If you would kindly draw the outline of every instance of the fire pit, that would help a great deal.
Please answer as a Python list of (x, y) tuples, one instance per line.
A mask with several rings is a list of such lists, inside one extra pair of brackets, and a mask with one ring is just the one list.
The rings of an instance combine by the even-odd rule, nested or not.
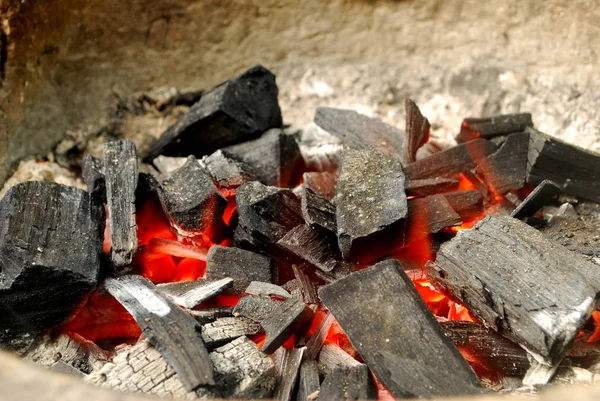
[[(432, 67), (424, 87), (431, 98), (410, 100), (411, 85), (359, 97), (356, 88), (369, 77), (343, 81), (318, 65), (297, 77), (292, 69), (282, 85), (270, 70), (258, 65), (215, 87), (118, 94), (116, 103), (97, 100), (98, 110), (79, 110), (85, 118), (67, 117), (77, 123), (53, 120), (51, 126), (71, 128), (43, 164), (23, 161), (5, 189), (0, 218), (2, 228), (2, 341), (4, 346), (53, 369), (86, 376), (85, 380), (108, 388), (181, 398), (260, 397), (315, 399), (432, 397), (483, 393), (483, 388), (512, 389), (555, 382), (594, 381), (599, 318), (595, 309), (599, 286), (597, 239), (599, 156), (552, 137), (558, 117), (564, 119), (558, 136), (569, 142), (571, 129), (585, 134), (579, 144), (595, 150), (598, 125), (587, 111), (598, 99), (563, 82), (547, 84), (536, 74), (523, 92), (519, 70), (470, 64), (446, 72)], [(41, 89), (8, 118), (9, 155), (6, 166), (59, 140), (21, 142), (40, 134), (31, 128), (45, 120), (38, 101), (51, 86), (38, 82)], [(20, 93), (19, 80), (35, 72), (20, 72), (17, 54), (27, 27), (22, 15), (42, 16), (44, 6), (14, 5), (5, 9), (3, 77), (8, 95)], [(423, 7), (400, 4), (337, 6), (341, 10), (411, 10), (415, 26)], [(546, 95), (569, 92), (561, 117), (546, 111), (529, 114), (549, 102)], [(172, 34), (171, 14), (167, 13), (146, 30), (146, 46), (156, 40), (156, 29)], [(60, 46), (43, 48), (42, 54), (66, 61)], [(451, 127), (462, 110), (491, 117), (467, 118)], [(71, 184), (23, 182), (35, 175)], [(71, 68), (58, 62), (54, 77), (67, 77)], [(302, 114), (314, 111), (314, 122), (304, 127)], [(284, 126), (289, 114), (300, 129)], [(488, 92), (468, 99), (482, 87)], [(84, 19), (95, 7), (80, 12)], [(576, 120), (573, 105), (581, 106)]]

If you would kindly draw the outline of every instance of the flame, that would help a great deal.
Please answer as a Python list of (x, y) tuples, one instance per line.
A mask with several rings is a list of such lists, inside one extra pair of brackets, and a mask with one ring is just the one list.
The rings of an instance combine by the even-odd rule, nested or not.
[(594, 331), (592, 335), (588, 338), (587, 342), (589, 343), (596, 342), (600, 340), (600, 311), (596, 310), (591, 313), (592, 318), (594, 322)]

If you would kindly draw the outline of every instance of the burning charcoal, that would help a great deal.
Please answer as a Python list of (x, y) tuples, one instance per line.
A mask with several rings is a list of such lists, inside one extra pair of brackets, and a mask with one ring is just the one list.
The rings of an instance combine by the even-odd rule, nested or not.
[(442, 245), (435, 262), (430, 265), (430, 276), (434, 285), (453, 296), (475, 313), (485, 324), (517, 342), (550, 364), (558, 363), (589, 317), (600, 292), (600, 273), (596, 265), (586, 261), (563, 247), (550, 241), (535, 229), (512, 217), (486, 217), (471, 230), (461, 230), (454, 239)]
[(100, 256), (102, 249), (102, 234), (104, 230), (104, 210), (102, 206), (92, 201), (87, 193), (79, 189), (54, 183), (29, 181), (19, 184), (10, 189), (0, 203), (0, 334), (9, 338), (26, 332), (35, 333), (58, 325), (64, 322), (86, 298), (90, 291), (97, 283), (100, 266)]
[(407, 229), (412, 240), (418, 239), (440, 231), (444, 228), (462, 224), (461, 216), (456, 212), (446, 198), (441, 194), (428, 196), (424, 198), (412, 199), (408, 201), (408, 211)]
[(273, 129), (268, 131), (257, 139), (230, 146), (224, 149), (230, 156), (244, 163), (252, 168), (252, 170), (260, 182), (266, 185), (282, 187), (292, 187), (298, 183), (305, 168), (305, 164), (295, 139), (292, 135), (285, 134), (281, 129)]
[(407, 99), (405, 101), (406, 117), (406, 132), (407, 140), (404, 148), (403, 163), (408, 164), (416, 161), (417, 150), (425, 144), (429, 140), (430, 126), (429, 121), (422, 115), (420, 110), (413, 100)]
[(270, 354), (279, 348), (289, 337), (308, 322), (313, 316), (314, 312), (302, 302), (292, 298), (287, 299), (284, 301), (275, 301), (263, 296), (258, 296), (250, 295), (241, 299), (234, 310), (234, 315), (240, 315), (259, 322), (265, 331), (267, 336), (262, 348), (263, 352)]
[(279, 286), (274, 284), (257, 281), (252, 281), (245, 291), (247, 294), (254, 295), (260, 295), (275, 296), (284, 299), (292, 297), (285, 289)]
[(494, 331), (485, 327), (483, 324), (479, 323), (463, 321), (448, 321), (440, 323), (446, 333), (459, 349), (464, 348), (478, 360), (494, 370), (506, 376), (515, 376), (522, 377), (528, 369), (530, 364), (525, 350), (511, 341), (501, 336)]
[(211, 247), (208, 253), (206, 261), (206, 278), (215, 280), (228, 277), (234, 280), (233, 286), (230, 289), (231, 293), (242, 294), (252, 281), (261, 281), (270, 283), (274, 280), (275, 268), (274, 261), (270, 258), (265, 256), (241, 249), (215, 245)]
[(304, 354), (305, 359), (315, 359), (321, 350), (327, 336), (329, 330), (334, 321), (333, 315), (330, 312), (323, 320), (319, 325), (315, 331), (306, 344), (306, 350)]
[(404, 133), (376, 118), (371, 118), (351, 110), (338, 109), (325, 107), (318, 107), (315, 114), (314, 121), (317, 125), (329, 133), (341, 139), (343, 144), (347, 148), (358, 150), (364, 150), (373, 146), (378, 147), (385, 155), (400, 160), (403, 153)]
[(300, 136), (299, 147), (304, 160), (305, 160), (307, 170), (321, 172), (325, 171), (332, 172), (337, 170), (338, 164), (338, 158), (344, 146), (341, 139), (329, 133), (318, 126), (314, 123), (310, 123), (300, 131)]
[(477, 377), (441, 328), (396, 260), (387, 260), (320, 288), (319, 295), (324, 304), (336, 318), (352, 344), (376, 376), (394, 397), (427, 397), (479, 393), (481, 389)]
[(406, 182), (406, 195), (411, 196), (424, 197), (430, 195), (456, 190), (459, 185), (459, 180), (437, 177), (435, 178), (411, 180)]
[(341, 367), (335, 369), (325, 376), (321, 388), (318, 399), (323, 400), (334, 401), (355, 400), (377, 400), (377, 389), (371, 377), (368, 367), (365, 364), (353, 367)]
[(483, 160), (488, 156), (497, 150), (497, 146), (491, 142), (483, 139), (478, 139), (444, 150), (405, 166), (406, 177), (411, 180), (441, 177), (450, 178), (456, 178), (458, 174), (474, 169)]
[(294, 254), (303, 260), (328, 273), (338, 266), (345, 263), (339, 260), (338, 252), (335, 245), (335, 236), (333, 239), (324, 230), (317, 228), (312, 228), (303, 224), (292, 229), (282, 238), (278, 241), (278, 245)]
[(489, 156), (477, 166), (477, 172), (482, 175), (485, 181), (494, 192), (496, 194), (503, 194), (511, 190), (522, 188), (524, 184), (527, 170), (527, 158), (529, 143), (529, 133), (516, 133), (508, 136), (505, 141), (496, 152)]
[(165, 178), (161, 180), (159, 195), (163, 211), (177, 230), (185, 236), (205, 234), (212, 242), (218, 243), (222, 241), (224, 225), (222, 217), (228, 201), (219, 193), (211, 178), (192, 155), (183, 166)]
[(300, 286), (303, 295), (303, 299), (304, 303), (309, 304), (319, 304), (319, 300), (317, 294), (316, 288), (314, 284), (306, 274), (296, 265), (292, 265), (293, 271), (296, 278)]
[(290, 401), (297, 379), (302, 361), (303, 355), (305, 348), (301, 348), (283, 349), (283, 355), (279, 382), (274, 395), (274, 399), (282, 401)]
[(375, 148), (365, 150), (344, 150), (340, 160), (340, 168), (336, 204), (339, 247), (344, 259), (357, 258), (362, 250), (361, 259), (372, 260), (389, 252), (390, 250), (403, 242), (402, 230), (407, 213), (407, 200), (404, 189), (405, 179), (401, 163), (386, 156)]
[(242, 162), (235, 160), (230, 153), (222, 150), (218, 150), (209, 156), (204, 157), (202, 160), (208, 171), (212, 177), (215, 183), (220, 189), (233, 190), (246, 183), (256, 179), (255, 175), (252, 171), (251, 167)]
[(464, 220), (468, 220), (477, 217), (483, 213), (483, 196), (478, 190), (466, 190), (464, 191), (460, 191), (444, 193), (443, 195), (452, 207), (460, 216)]
[(104, 174), (104, 168), (102, 160), (99, 159), (88, 154), (86, 154), (83, 160), (82, 167), (82, 175), (88, 189), (88, 193), (90, 194), (91, 198), (99, 203), (106, 203), (106, 190)]
[(234, 280), (230, 278), (224, 278), (219, 280), (208, 280), (202, 279), (194, 281), (180, 282), (161, 284), (157, 286), (158, 290), (176, 304), (188, 309), (192, 309), (207, 300), (219, 294), (229, 288), (233, 285)]
[(136, 321), (149, 341), (161, 354), (177, 373), (186, 390), (191, 391), (203, 385), (211, 385), (215, 384), (212, 365), (200, 334), (200, 327), (193, 317), (163, 296), (150, 281), (140, 276), (124, 276), (118, 279), (107, 278), (105, 282), (106, 289), (123, 305)]
[(233, 307), (223, 306), (216, 306), (218, 307), (203, 308), (195, 310), (187, 310), (196, 320), (198, 323), (203, 324), (214, 322), (216, 319), (224, 317), (229, 317), (233, 316)]
[(145, 160), (151, 160), (161, 154), (168, 156), (185, 156), (192, 155), (199, 157), (209, 154), (222, 147), (248, 139), (271, 128), (281, 127), (282, 123), (281, 112), (277, 101), (278, 90), (275, 80), (275, 76), (268, 70), (260, 65), (250, 69), (234, 80), (224, 82), (204, 94), (200, 100), (156, 141), (152, 146)]
[(186, 157), (169, 157), (160, 155), (153, 160), (152, 159), (152, 163), (157, 170), (162, 174), (169, 174), (179, 169), (186, 163), (187, 159)]
[(135, 145), (126, 139), (107, 143), (104, 148), (104, 173), (106, 185), (106, 193), (108, 209), (108, 214), (112, 245), (111, 256), (111, 263), (118, 268), (122, 268), (131, 264), (134, 254), (137, 249), (138, 243), (136, 231), (137, 227), (135, 217), (135, 196), (138, 184), (139, 175), (137, 158)]
[(301, 201), (302, 215), (307, 224), (313, 227), (319, 227), (330, 232), (334, 235), (337, 233), (336, 215), (335, 217), (336, 210), (335, 206), (326, 199), (318, 195), (304, 185), (301, 194)]
[(202, 326), (202, 338), (206, 346), (210, 348), (220, 346), (236, 338), (243, 336), (248, 336), (257, 334), (262, 330), (260, 324), (257, 323), (250, 319), (242, 317), (224, 317), (218, 319), (211, 323), (206, 324)]
[(560, 193), (560, 188), (553, 182), (549, 180), (545, 180), (538, 185), (516, 209), (512, 212), (511, 216), (518, 219), (522, 219), (526, 217), (532, 217), (545, 205), (557, 197)]
[(461, 130), (456, 139), (458, 143), (467, 142), (479, 138), (490, 139), (499, 136), (515, 133), (519, 133), (525, 131), (527, 127), (533, 127), (532, 117), (530, 113), (520, 113), (522, 114), (499, 115), (499, 116), (483, 118), (468, 118), (464, 119), (461, 125)]
[(526, 182), (536, 186), (546, 179), (551, 180), (560, 186), (563, 191), (569, 194), (600, 202), (600, 187), (598, 183), (600, 179), (600, 155), (579, 148), (545, 135), (529, 127), (530, 140), (529, 147), (527, 177)]
[(318, 371), (317, 362), (313, 360), (305, 360), (300, 367), (299, 381), (297, 401), (311, 401), (317, 399), (320, 389), (320, 381)]
[(325, 375), (337, 368), (344, 367), (353, 367), (363, 365), (351, 356), (345, 351), (337, 345), (333, 343), (323, 345), (319, 354), (318, 367), (320, 375)]
[(308, 189), (319, 196), (329, 201), (333, 201), (336, 195), (336, 187), (338, 179), (337, 174), (328, 172), (308, 172), (303, 175), (303, 187)]

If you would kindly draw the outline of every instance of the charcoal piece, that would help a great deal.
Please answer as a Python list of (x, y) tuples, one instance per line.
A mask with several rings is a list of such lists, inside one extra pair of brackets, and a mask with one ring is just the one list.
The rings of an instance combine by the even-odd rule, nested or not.
[(0, 330), (2, 342), (24, 333), (34, 333), (59, 325), (68, 319), (97, 283), (100, 268), (104, 225), (104, 207), (92, 201), (88, 193), (77, 188), (60, 185), (55, 183), (30, 181), (18, 184), (11, 188), (0, 202)]
[(315, 194), (329, 201), (333, 201), (335, 199), (338, 176), (336, 173), (326, 172), (308, 172), (303, 175), (303, 187), (311, 190)]
[(136, 189), (135, 202), (136, 210), (142, 208), (146, 201), (153, 199), (158, 199), (159, 193), (159, 182), (155, 175), (151, 173), (147, 172), (140, 172), (138, 179), (138, 185)]
[(248, 336), (258, 334), (262, 329), (259, 323), (257, 323), (250, 319), (242, 317), (223, 317), (202, 326), (202, 338), (206, 346), (211, 348), (220, 346), (232, 340), (242, 336)]
[(104, 172), (104, 166), (102, 160), (92, 156), (90, 154), (86, 154), (83, 159), (82, 166), (82, 173), (83, 179), (88, 189), (88, 192), (93, 200), (99, 203), (106, 203), (106, 190)]
[(320, 381), (318, 371), (317, 362), (313, 360), (304, 360), (300, 367), (298, 392), (297, 397), (297, 401), (312, 401), (317, 399), (320, 389)]
[(295, 265), (292, 265), (294, 275), (300, 286), (303, 295), (303, 299), (304, 303), (309, 304), (319, 304), (319, 300), (317, 294), (316, 288), (314, 284), (307, 275), (303, 272), (301, 268)]
[(215, 183), (220, 189), (233, 190), (246, 183), (256, 179), (251, 167), (242, 162), (235, 159), (229, 152), (222, 150), (218, 150), (212, 154), (203, 158), (202, 161)]
[(523, 378), (522, 382), (523, 386), (531, 387), (536, 386), (542, 386), (548, 384), (556, 372), (559, 366), (558, 363), (554, 365), (549, 366), (543, 362), (539, 362), (532, 357), (531, 360), (531, 365), (529, 369)]
[(293, 334), (299, 329), (303, 327), (313, 316), (314, 312), (301, 301), (293, 298), (286, 299), (285, 301), (276, 301), (264, 296), (249, 295), (240, 300), (234, 310), (234, 315), (239, 315), (247, 317), (260, 323), (266, 334), (266, 338), (261, 350), (269, 355), (276, 350)]
[(529, 128), (527, 131), (530, 135), (526, 183), (536, 185), (545, 180), (551, 180), (561, 187), (563, 192), (591, 200), (600, 203), (600, 186), (596, 184), (600, 181), (600, 155), (588, 151), (566, 143)]
[(194, 157), (190, 156), (182, 167), (161, 180), (160, 184), (159, 197), (163, 211), (170, 221), (173, 227), (181, 234), (186, 236), (205, 235), (213, 242), (218, 243), (224, 239), (224, 224), (222, 217), (228, 202), (219, 192), (208, 173), (202, 168)]
[(478, 165), (476, 169), (490, 188), (497, 194), (503, 194), (511, 190), (522, 188), (525, 182), (527, 170), (527, 159), (529, 143), (529, 133), (516, 133), (508, 136), (505, 141), (496, 152), (489, 156)]
[(225, 306), (219, 306), (215, 307), (203, 308), (195, 310), (187, 310), (196, 320), (198, 323), (203, 324), (214, 322), (216, 319), (224, 317), (229, 317), (233, 316), (233, 307)]
[(407, 139), (404, 146), (403, 163), (407, 164), (415, 162), (418, 149), (424, 145), (429, 140), (430, 128), (429, 121), (422, 114), (415, 102), (410, 99), (405, 99), (406, 121), (406, 135)]
[(259, 254), (241, 249), (216, 245), (211, 247), (208, 253), (206, 261), (206, 278), (213, 280), (225, 278), (231, 278), (235, 281), (229, 291), (236, 294), (242, 294), (252, 281), (259, 281), (271, 283), (274, 279), (275, 269), (274, 261), (270, 258)]
[(315, 193), (315, 192), (303, 185), (301, 193), (301, 201), (302, 215), (307, 224), (311, 225), (312, 227), (321, 228), (330, 232), (334, 235), (337, 233), (336, 212), (336, 207), (331, 202)]
[(283, 349), (283, 356), (281, 365), (279, 382), (274, 395), (274, 399), (282, 401), (287, 401), (291, 400), (293, 390), (294, 390), (299, 373), (300, 367), (305, 349), (304, 347), (300, 348)]
[(462, 321), (448, 321), (440, 323), (445, 332), (459, 349), (465, 349), (474, 356), (487, 367), (506, 376), (516, 376), (521, 377), (526, 373), (529, 368), (530, 364), (525, 350), (513, 342), (503, 337), (491, 329), (487, 328), (481, 323)]
[(378, 150), (372, 148), (364, 150), (345, 150), (342, 154), (340, 161), (339, 180), (337, 186), (336, 206), (339, 248), (344, 259), (355, 259), (359, 258), (372, 260), (387, 253), (395, 247), (403, 243), (402, 229), (408, 212), (406, 195), (404, 190), (405, 178), (401, 163), (386, 156)]
[(490, 199), (490, 193), (489, 189), (487, 185), (477, 173), (475, 170), (467, 170), (462, 173), (462, 177), (464, 177), (472, 186), (473, 184), (474, 189), (478, 191), (482, 194), (485, 199)]
[(600, 238), (600, 230), (596, 224), (591, 221), (570, 216), (555, 215), (550, 219), (548, 223), (539, 229), (546, 237), (574, 252), (578, 254), (586, 260), (592, 261), (596, 258), (600, 258), (600, 241), (596, 240)]
[(301, 153), (305, 161), (307, 170), (312, 171), (325, 172), (335, 172), (338, 167), (338, 161), (339, 155), (344, 147), (343, 141), (339, 138), (329, 133), (318, 126), (314, 123), (310, 123), (302, 128), (299, 134), (300, 139), (299, 144)]
[(320, 374), (325, 375), (337, 368), (344, 367), (352, 367), (364, 365), (351, 356), (339, 346), (334, 343), (324, 344), (319, 354), (318, 369)]
[(254, 295), (261, 295), (274, 296), (285, 299), (291, 297), (291, 294), (283, 288), (279, 286), (274, 284), (257, 281), (252, 281), (245, 291), (247, 294)]
[(497, 150), (497, 146), (491, 142), (484, 139), (478, 139), (443, 150), (428, 157), (405, 166), (405, 171), (408, 181), (412, 180), (441, 177), (448, 178), (456, 178), (458, 174), (474, 169), (483, 160), (488, 156)]
[(152, 145), (144, 161), (149, 161), (161, 154), (168, 156), (185, 156), (192, 155), (199, 157), (209, 154), (222, 147), (249, 139), (269, 129), (282, 126), (282, 118), (277, 98), (278, 90), (274, 75), (261, 65), (250, 69), (234, 80), (226, 81), (204, 93), (200, 100), (172, 126), (156, 141)]
[(126, 139), (107, 143), (104, 148), (104, 171), (108, 212), (108, 220), (110, 229), (112, 246), (111, 253), (111, 262), (113, 266), (120, 270), (124, 267), (130, 265), (138, 245), (137, 235), (136, 231), (137, 227), (135, 217), (136, 210), (135, 205), (135, 197), (138, 184), (139, 174), (137, 158), (135, 145)]
[(294, 298), (304, 302), (305, 301), (303, 293), (301, 286), (301, 284), (298, 279), (294, 278), (294, 279), (287, 281), (283, 286), (291, 295)]
[(186, 390), (190, 391), (204, 385), (214, 385), (213, 367), (202, 339), (200, 326), (193, 317), (163, 296), (149, 280), (140, 276), (123, 276), (118, 279), (107, 278), (105, 282), (106, 289), (122, 304), (133, 317), (150, 343), (154, 346), (177, 373)]
[(353, 367), (341, 367), (335, 369), (325, 376), (320, 390), (319, 397), (320, 400), (336, 401), (355, 400), (377, 400), (377, 390), (369, 371), (369, 369), (365, 364)]
[(203, 279), (192, 281), (161, 284), (157, 285), (157, 289), (164, 295), (176, 304), (185, 308), (191, 309), (199, 305), (203, 302), (217, 295), (231, 287), (233, 284), (233, 279), (227, 277), (217, 280), (207, 280)]
[(412, 199), (408, 201), (408, 207), (407, 230), (409, 239), (414, 240), (425, 237), (431, 234), (439, 232), (444, 228), (462, 224), (461, 216), (455, 211), (444, 195), (438, 194), (422, 198)]
[(444, 193), (443, 195), (452, 207), (460, 216), (465, 221), (480, 216), (483, 212), (483, 196), (478, 190), (466, 190), (464, 191), (460, 191)]
[(446, 396), (482, 392), (476, 376), (454, 345), (444, 333), (416, 290), (410, 279), (402, 270), (398, 260), (386, 260), (367, 269), (356, 272), (331, 284), (320, 288), (319, 295), (324, 304), (336, 318), (352, 344), (381, 383), (397, 398)]
[(157, 169), (159, 173), (164, 174), (169, 174), (179, 169), (186, 163), (187, 159), (186, 157), (172, 157), (164, 156), (160, 155), (153, 160), (152, 161), (153, 166)]
[(528, 217), (532, 217), (547, 204), (558, 196), (561, 191), (560, 187), (550, 180), (544, 180), (526, 197), (524, 201), (520, 203), (518, 207), (512, 212), (511, 216), (518, 219), (522, 219)]
[(315, 331), (306, 344), (306, 350), (304, 354), (305, 359), (316, 359), (316, 358), (324, 344), (329, 330), (334, 321), (333, 315), (330, 312), (321, 322)]
[(404, 133), (376, 118), (372, 118), (358, 113), (356, 111), (324, 107), (318, 107), (315, 113), (314, 122), (320, 127), (329, 133), (341, 139), (343, 144), (347, 148), (358, 150), (363, 150), (372, 147), (378, 147), (385, 155), (400, 160), (403, 154), (404, 138)]
[(282, 238), (278, 241), (278, 245), (319, 269), (328, 273), (345, 262), (340, 261), (339, 252), (336, 248), (335, 243), (335, 237), (332, 237), (323, 230), (318, 228), (312, 228), (303, 224), (292, 229)]
[(305, 168), (305, 164), (295, 139), (292, 135), (289, 135), (280, 129), (271, 129), (255, 140), (246, 141), (239, 144), (230, 146), (224, 149), (231, 157), (249, 166), (259, 181), (265, 185), (283, 187), (291, 187), (297, 185)]
[(600, 292), (600, 272), (595, 264), (588, 262), (561, 246), (550, 241), (535, 229), (513, 217), (486, 217), (469, 230), (461, 230), (456, 237), (441, 246), (435, 263), (430, 264), (430, 279), (434, 285), (466, 306), (483, 322), (536, 354), (548, 364), (554, 364), (561, 359), (589, 317)]
[(479, 138), (489, 139), (500, 136), (515, 133), (519, 133), (525, 131), (527, 127), (533, 127), (532, 117), (530, 113), (522, 113), (518, 114), (513, 114), (482, 118), (468, 118), (464, 119), (461, 125), (461, 130), (456, 139), (458, 143), (467, 142)]
[(410, 180), (406, 182), (406, 195), (411, 196), (424, 197), (430, 195), (456, 190), (459, 185), (459, 181), (454, 179), (437, 177), (436, 178), (424, 179)]

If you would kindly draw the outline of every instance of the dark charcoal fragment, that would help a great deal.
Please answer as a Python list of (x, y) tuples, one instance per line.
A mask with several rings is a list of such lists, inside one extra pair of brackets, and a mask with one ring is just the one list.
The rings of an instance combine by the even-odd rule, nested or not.
[(600, 164), (600, 155), (582, 149), (550, 137), (530, 128), (527, 131), (530, 135), (526, 183), (537, 185), (546, 179), (555, 182), (566, 193), (595, 201), (600, 202)]
[(516, 209), (512, 212), (511, 216), (518, 219), (522, 219), (528, 217), (532, 217), (547, 204), (559, 195), (561, 191), (559, 187), (553, 182), (549, 180), (545, 180), (538, 185)]
[(202, 279), (191, 281), (176, 282), (157, 285), (158, 290), (164, 295), (178, 305), (188, 309), (191, 309), (199, 305), (203, 302), (219, 294), (229, 288), (233, 285), (233, 279), (229, 278), (224, 278), (217, 280), (212, 280)]
[(315, 114), (314, 121), (318, 126), (333, 135), (341, 139), (344, 146), (351, 149), (362, 150), (373, 146), (378, 148), (389, 157), (401, 159), (403, 154), (404, 138), (404, 133), (378, 119), (368, 117), (351, 110), (338, 109), (325, 107), (318, 107)]
[(309, 304), (319, 304), (319, 300), (317, 294), (316, 288), (314, 284), (303, 270), (299, 267), (295, 265), (292, 265), (294, 275), (299, 284), (301, 290), (303, 295), (303, 299), (304, 303)]
[(479, 138), (490, 139), (495, 137), (509, 134), (522, 132), (528, 127), (533, 127), (532, 117), (530, 113), (522, 113), (518, 114), (502, 115), (492, 117), (482, 118), (468, 118), (464, 119), (461, 125), (461, 130), (456, 139), (458, 143), (467, 142)]
[(204, 157), (202, 160), (208, 171), (212, 177), (215, 183), (220, 189), (233, 190), (246, 183), (256, 179), (251, 167), (233, 158), (231, 154), (223, 150), (219, 150), (208, 156)]
[(336, 401), (355, 400), (377, 400), (377, 389), (370, 375), (369, 369), (365, 364), (352, 367), (340, 367), (335, 369), (325, 376), (321, 388), (319, 395), (320, 400)]
[(430, 126), (429, 121), (422, 114), (415, 102), (410, 99), (405, 99), (406, 121), (406, 132), (407, 140), (404, 146), (403, 163), (407, 164), (415, 162), (418, 149), (424, 145), (429, 140)]
[(281, 349), (283, 354), (281, 364), (279, 382), (274, 395), (274, 399), (282, 401), (287, 401), (291, 400), (293, 390), (294, 390), (302, 361), (305, 348), (293, 348), (289, 349)]
[(336, 318), (354, 347), (381, 383), (397, 398), (446, 396), (481, 392), (479, 380), (453, 344), (446, 336), (416, 290), (409, 277), (404, 273), (396, 260), (386, 260), (367, 269), (357, 272), (319, 289), (319, 295), (324, 304)]
[(586, 261), (563, 247), (550, 241), (535, 229), (513, 217), (486, 217), (469, 230), (462, 230), (450, 241), (441, 246), (435, 263), (430, 264), (430, 278), (436, 286), (463, 304), (488, 326), (497, 329), (501, 334), (513, 339), (551, 364), (559, 362), (589, 317), (600, 292), (600, 272), (597, 265)]
[(250, 69), (234, 80), (224, 82), (204, 94), (201, 99), (154, 143), (145, 159), (149, 161), (161, 154), (168, 156), (185, 156), (192, 155), (199, 157), (210, 154), (219, 148), (248, 139), (271, 128), (281, 127), (282, 123), (281, 112), (277, 101), (278, 90), (275, 80), (275, 76), (268, 70), (260, 65)]
[(424, 198), (412, 199), (408, 201), (407, 240), (414, 240), (428, 236), (430, 234), (436, 233), (447, 227), (459, 225), (462, 223), (461, 216), (455, 211), (447, 200), (442, 194), (428, 196)]
[(139, 175), (138, 165), (135, 145), (126, 139), (107, 143), (104, 148), (104, 172), (106, 187), (106, 194), (108, 209), (108, 214), (112, 245), (111, 260), (114, 267), (121, 268), (130, 265), (138, 245), (137, 234), (137, 227), (135, 217), (136, 210), (135, 206)]
[(66, 321), (97, 283), (104, 226), (104, 208), (96, 202), (92, 202), (88, 193), (76, 188), (45, 182), (24, 182), (10, 189), (0, 203), (0, 333), (9, 337), (27, 332), (34, 333), (60, 324)]
[(202, 325), (202, 338), (206, 346), (211, 348), (220, 346), (236, 338), (243, 336), (248, 336), (257, 334), (262, 330), (259, 324), (250, 319), (242, 317), (225, 317), (217, 319), (213, 322)]
[(90, 154), (86, 154), (83, 159), (82, 166), (82, 175), (85, 183), (88, 188), (88, 192), (93, 200), (100, 203), (106, 203), (106, 190), (104, 174), (104, 168), (102, 160), (92, 156)]
[(320, 381), (318, 371), (317, 362), (313, 360), (305, 360), (300, 367), (299, 381), (297, 401), (312, 401), (316, 399), (320, 390)]
[(329, 201), (333, 201), (335, 199), (338, 176), (336, 173), (326, 172), (308, 172), (303, 175), (303, 187), (309, 189), (314, 193), (323, 198)]
[(460, 191), (444, 193), (443, 195), (452, 207), (460, 216), (464, 220), (468, 220), (479, 216), (483, 211), (483, 196), (478, 190), (467, 190), (463, 191)]
[(436, 177), (438, 178), (423, 179), (411, 180), (406, 182), (406, 195), (411, 196), (424, 197), (430, 195), (451, 191), (457, 189), (459, 185), (459, 180), (446, 178)]
[(339, 179), (337, 187), (336, 209), (339, 247), (344, 259), (372, 260), (389, 252), (403, 242), (402, 230), (407, 213), (407, 200), (404, 189), (405, 179), (402, 164), (398, 161), (386, 156), (377, 149), (373, 149), (357, 150), (348, 149), (343, 152), (340, 161)]
[(315, 228), (302, 224), (289, 231), (284, 237), (279, 240), (277, 244), (305, 261), (326, 272), (330, 272), (335, 268), (345, 263), (340, 260), (339, 254), (335, 242), (335, 237), (332, 238), (327, 232), (319, 228)]
[(315, 193), (313, 190), (303, 185), (301, 196), (301, 201), (302, 215), (307, 224), (311, 225), (313, 227), (317, 227), (331, 232), (334, 237), (337, 233), (336, 212), (336, 207), (331, 202)]
[(292, 135), (285, 134), (281, 129), (273, 129), (268, 131), (257, 139), (245, 142), (225, 148), (224, 151), (233, 158), (249, 166), (254, 174), (260, 182), (266, 185), (282, 187), (293, 187), (298, 183), (305, 168), (305, 164), (295, 139)]
[(224, 278), (231, 278), (234, 280), (233, 285), (230, 289), (231, 293), (242, 294), (252, 281), (259, 281), (271, 283), (274, 279), (275, 269), (274, 261), (269, 257), (258, 254), (242, 249), (216, 245), (211, 247), (207, 255), (206, 262), (206, 279), (216, 280)]
[(511, 190), (522, 188), (525, 182), (525, 178), (527, 173), (527, 158), (529, 143), (529, 133), (516, 133), (508, 136), (505, 141), (496, 152), (489, 156), (477, 166), (477, 172), (482, 175), (488, 186), (493, 190), (495, 194), (503, 194)]
[(198, 235), (204, 235), (217, 244), (224, 239), (225, 227), (222, 217), (228, 202), (218, 191), (211, 178), (194, 157), (190, 156), (184, 165), (180, 168), (161, 180), (160, 184), (159, 197), (163, 211), (175, 228), (185, 236)]
[(321, 375), (325, 375), (337, 368), (342, 367), (353, 367), (361, 365), (364, 365), (350, 355), (338, 345), (334, 343), (328, 343), (323, 346), (319, 354), (318, 365), (319, 372)]
[(196, 320), (198, 323), (203, 324), (214, 322), (216, 319), (224, 317), (229, 317), (233, 316), (233, 307), (217, 306), (218, 307), (203, 308), (195, 310), (187, 310)]
[[(545, 226), (539, 229), (546, 237), (564, 246), (568, 249), (578, 254), (587, 260), (593, 261), (594, 258), (600, 258), (600, 230), (597, 224), (584, 218), (582, 219), (576, 217), (561, 215), (559, 214), (552, 217)], [(571, 213), (575, 213), (573, 208)]]
[(321, 322), (315, 331), (306, 344), (306, 350), (304, 355), (305, 359), (316, 359), (316, 358), (324, 344), (329, 330), (334, 320), (333, 314), (329, 313)]

